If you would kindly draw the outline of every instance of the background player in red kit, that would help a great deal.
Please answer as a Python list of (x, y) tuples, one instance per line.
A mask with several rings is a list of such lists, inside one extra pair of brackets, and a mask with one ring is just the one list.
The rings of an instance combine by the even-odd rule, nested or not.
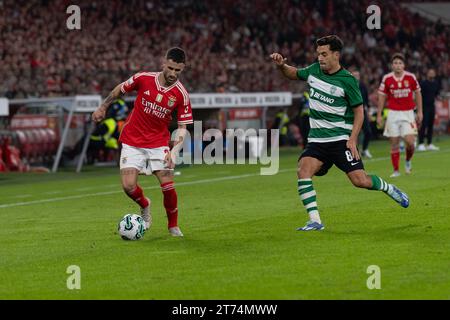
[[(103, 119), (107, 110), (113, 101), (127, 92), (137, 91), (137, 95), (132, 112), (125, 123), (120, 138), (122, 145), (120, 161), (120, 169), (123, 191), (141, 207), (141, 213), (147, 230), (151, 225), (152, 221), (150, 209), (150, 199), (144, 196), (143, 190), (137, 183), (138, 173), (155, 174), (160, 183), (164, 199), (164, 206), (167, 214), (169, 232), (174, 236), (183, 236), (177, 221), (178, 216), (177, 197), (173, 180), (173, 170), (175, 166), (175, 158), (181, 147), (186, 131), (186, 125), (193, 123), (192, 113), (189, 95), (184, 87), (178, 79), (185, 66), (185, 52), (179, 48), (172, 48), (167, 51), (163, 64), (161, 72), (143, 72), (135, 74), (131, 78), (115, 87), (99, 108), (92, 115), (92, 119), (97, 122)], [(169, 148), (170, 135), (168, 127), (172, 118), (171, 113), (177, 108), (178, 127), (173, 148)]]
[[(400, 151), (399, 144), (402, 137), (406, 145), (406, 152), (405, 173), (410, 174), (412, 168), (411, 159), (413, 155), (415, 146), (415, 140), (418, 132), (417, 127), (420, 126), (423, 117), (422, 108), (422, 97), (419, 84), (416, 78), (412, 73), (405, 71), (405, 57), (401, 54), (396, 52), (391, 59), (393, 72), (386, 74), (383, 78), (378, 91), (378, 105), (377, 122), (380, 127), (382, 126), (382, 110), (387, 99), (387, 107), (389, 111), (385, 126), (384, 136), (389, 137), (391, 144), (391, 158), (394, 170), (392, 177), (396, 177), (400, 175), (399, 169)], [(417, 105), (417, 116), (415, 120), (414, 110)], [(414, 103), (413, 91), (415, 98)]]

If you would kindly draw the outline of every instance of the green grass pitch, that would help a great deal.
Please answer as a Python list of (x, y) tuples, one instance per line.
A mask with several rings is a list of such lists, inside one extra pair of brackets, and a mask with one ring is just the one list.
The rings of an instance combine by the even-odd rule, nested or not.
[[(413, 175), (392, 179), (388, 143), (384, 141), (372, 143), (371, 150), (376, 159), (365, 161), (366, 170), (394, 183), (409, 194), (411, 206), (404, 210), (383, 193), (354, 188), (343, 173), (334, 167), (326, 176), (314, 179), (322, 219), (327, 229), (321, 232), (300, 233), (294, 230), (306, 222), (307, 216), (298, 196), (295, 170), (299, 149), (282, 150), (280, 161), (280, 172), (273, 176), (260, 176), (257, 165), (203, 165), (181, 168), (182, 175), (176, 177), (180, 216), (179, 222), (185, 238), (171, 238), (167, 232), (161, 192), (154, 177), (140, 177), (141, 184), (152, 201), (153, 226), (141, 241), (122, 241), (116, 231), (117, 223), (125, 213), (138, 213), (138, 207), (121, 192), (118, 171), (114, 168), (87, 168), (82, 175), (67, 171), (55, 174), (0, 174), (0, 299), (432, 299), (450, 299), (450, 139), (442, 138), (436, 143), (442, 147), (440, 152), (417, 152), (413, 161)], [(69, 265), (78, 265), (81, 271), (81, 290), (69, 290), (66, 285)], [(367, 268), (372, 265), (379, 266), (381, 273), (381, 289), (369, 290), (366, 285), (368, 277)]]

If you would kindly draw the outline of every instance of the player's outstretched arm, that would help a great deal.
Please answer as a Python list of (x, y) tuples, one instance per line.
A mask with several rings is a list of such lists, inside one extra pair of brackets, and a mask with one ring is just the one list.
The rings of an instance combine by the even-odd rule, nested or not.
[(116, 100), (122, 96), (121, 88), (122, 84), (119, 84), (111, 91), (107, 97), (99, 107), (93, 112), (92, 116), (92, 120), (96, 122), (100, 122), (101, 121), (105, 118), (106, 112), (111, 104)]
[(298, 80), (297, 73), (297, 68), (290, 66), (286, 64), (287, 58), (284, 58), (281, 54), (277, 53), (272, 53), (270, 56), (273, 61), (286, 78), (293, 80)]

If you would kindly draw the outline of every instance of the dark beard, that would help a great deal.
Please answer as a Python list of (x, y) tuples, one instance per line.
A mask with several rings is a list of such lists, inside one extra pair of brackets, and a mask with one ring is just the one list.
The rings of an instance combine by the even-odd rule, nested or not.
[(167, 86), (169, 86), (176, 82), (177, 79), (173, 80), (175, 81), (170, 81), (168, 77), (166, 77), (163, 73), (165, 81)]

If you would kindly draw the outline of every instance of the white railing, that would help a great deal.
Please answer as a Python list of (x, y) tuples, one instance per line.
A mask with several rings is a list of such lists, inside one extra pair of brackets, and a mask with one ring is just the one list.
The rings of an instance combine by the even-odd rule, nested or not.
[[(20, 99), (15, 99), (9, 100), (5, 98), (0, 98), (0, 116), (9, 116), (9, 106), (14, 105), (30, 105), (45, 108), (52, 104), (69, 112), (68, 116), (65, 121), (60, 143), (53, 163), (52, 172), (57, 172), (64, 146), (67, 139), (69, 128), (72, 118), (75, 113), (91, 113), (101, 104), (102, 98), (98, 95), (76, 95), (78, 96), (51, 97)], [(194, 94), (190, 94), (191, 103), (193, 109), (203, 109), (261, 107), (265, 109), (272, 107), (288, 106), (292, 105), (292, 93), (288, 92), (257, 92), (253, 93), (216, 93)], [(95, 126), (91, 123), (89, 127), (84, 141), (82, 151), (75, 171), (80, 172), (89, 142), (89, 137)], [(124, 101), (134, 101), (137, 96), (126, 96)], [(266, 116), (264, 112), (263, 118)]]

